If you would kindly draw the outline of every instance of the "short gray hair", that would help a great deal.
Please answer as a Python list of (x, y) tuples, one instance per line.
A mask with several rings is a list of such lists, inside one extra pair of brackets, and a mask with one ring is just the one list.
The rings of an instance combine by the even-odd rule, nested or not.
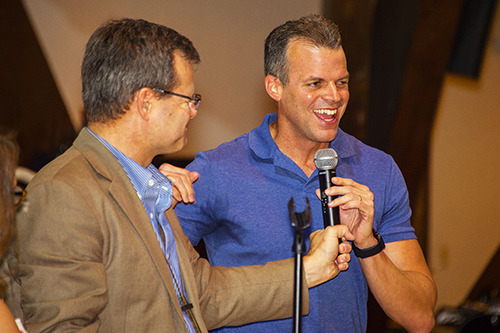
[(143, 20), (123, 19), (109, 21), (98, 28), (92, 35), (87, 44), (81, 70), (82, 82), (82, 97), (85, 111), (88, 121), (105, 123), (110, 120), (119, 119), (128, 109), (135, 92), (142, 88), (147, 87), (165, 90), (170, 90), (178, 85), (174, 64), (174, 51), (179, 50), (184, 58), (188, 60), (192, 65), (199, 63), (200, 58), (198, 53), (189, 39), (170, 28)]

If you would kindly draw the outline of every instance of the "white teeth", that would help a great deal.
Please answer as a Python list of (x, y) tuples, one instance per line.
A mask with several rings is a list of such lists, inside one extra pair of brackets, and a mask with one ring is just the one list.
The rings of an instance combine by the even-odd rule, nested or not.
[(323, 109), (317, 109), (312, 111), (315, 113), (320, 114), (325, 114), (333, 116), (334, 115), (337, 113), (337, 109), (333, 110)]

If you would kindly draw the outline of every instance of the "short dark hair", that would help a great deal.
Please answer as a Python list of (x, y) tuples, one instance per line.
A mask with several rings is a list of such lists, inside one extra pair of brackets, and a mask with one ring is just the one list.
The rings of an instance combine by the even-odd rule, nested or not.
[(82, 82), (82, 99), (88, 122), (105, 122), (120, 118), (128, 108), (135, 92), (141, 88), (148, 87), (169, 90), (175, 88), (178, 84), (174, 66), (174, 52), (179, 50), (184, 58), (194, 65), (201, 61), (198, 53), (189, 39), (170, 28), (143, 20), (122, 19), (109, 21), (99, 27), (92, 35), (87, 43), (81, 70)]
[(336, 24), (325, 18), (319, 15), (314, 14), (295, 20), (291, 20), (275, 28), (267, 37), (265, 43), (264, 68), (266, 76), (271, 75), (277, 77), (284, 85), (288, 85), (288, 55), (287, 53), (290, 42), (298, 40), (304, 41), (310, 43), (315, 46), (336, 49), (341, 48), (341, 37), (339, 28)]

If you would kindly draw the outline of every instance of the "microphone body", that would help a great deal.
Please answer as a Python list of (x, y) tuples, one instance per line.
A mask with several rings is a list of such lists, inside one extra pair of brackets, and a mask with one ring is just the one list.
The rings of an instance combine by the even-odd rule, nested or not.
[(322, 208), (324, 227), (336, 225), (340, 225), (339, 208), (337, 207), (332, 208), (328, 206), (328, 203), (334, 200), (338, 196), (328, 196), (325, 194), (325, 190), (333, 186), (331, 179), (336, 176), (336, 167), (338, 163), (338, 156), (335, 150), (331, 148), (318, 150), (316, 153), (314, 159), (315, 164), (318, 169), (318, 175), (320, 186)]
[(331, 179), (336, 176), (336, 170), (323, 170), (319, 169), (318, 174), (320, 186), (322, 207), (323, 219), (325, 228), (328, 226), (339, 225), (340, 223), (339, 210), (338, 206), (333, 208), (328, 206), (328, 203), (334, 200), (338, 196), (328, 196), (325, 194), (325, 190), (333, 186)]

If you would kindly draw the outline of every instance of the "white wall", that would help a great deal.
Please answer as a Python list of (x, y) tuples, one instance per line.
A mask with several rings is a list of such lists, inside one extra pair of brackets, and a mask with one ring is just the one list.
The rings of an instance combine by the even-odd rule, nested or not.
[(430, 258), (431, 266), (439, 291), (438, 304), (457, 305), (464, 301), (500, 244), (500, 152), (500, 6), (497, 6), (493, 24), (493, 28), (486, 51), (482, 71), (478, 81), (453, 75), (447, 75), (441, 98), (434, 130), (432, 143), (430, 177)]
[(90, 0), (78, 1), (56, 0), (22, 0), (25, 6), (75, 128), (80, 129), (82, 121), (80, 67), (86, 42), (94, 30), (107, 19), (124, 17), (141, 18), (170, 27), (190, 38), (201, 55), (202, 61), (200, 68), (195, 76), (196, 92), (202, 94), (203, 100), (198, 115), (190, 124), (188, 145), (176, 157), (192, 157), (198, 151), (213, 148), (246, 132), (259, 125), (264, 115), (275, 110), (273, 103), (264, 90), (263, 57), (264, 40), (273, 28), (289, 20), (313, 13), (321, 13), (322, 0), (276, 0), (270, 1), (248, 0), (217, 0), (207, 1), (185, 0)]

